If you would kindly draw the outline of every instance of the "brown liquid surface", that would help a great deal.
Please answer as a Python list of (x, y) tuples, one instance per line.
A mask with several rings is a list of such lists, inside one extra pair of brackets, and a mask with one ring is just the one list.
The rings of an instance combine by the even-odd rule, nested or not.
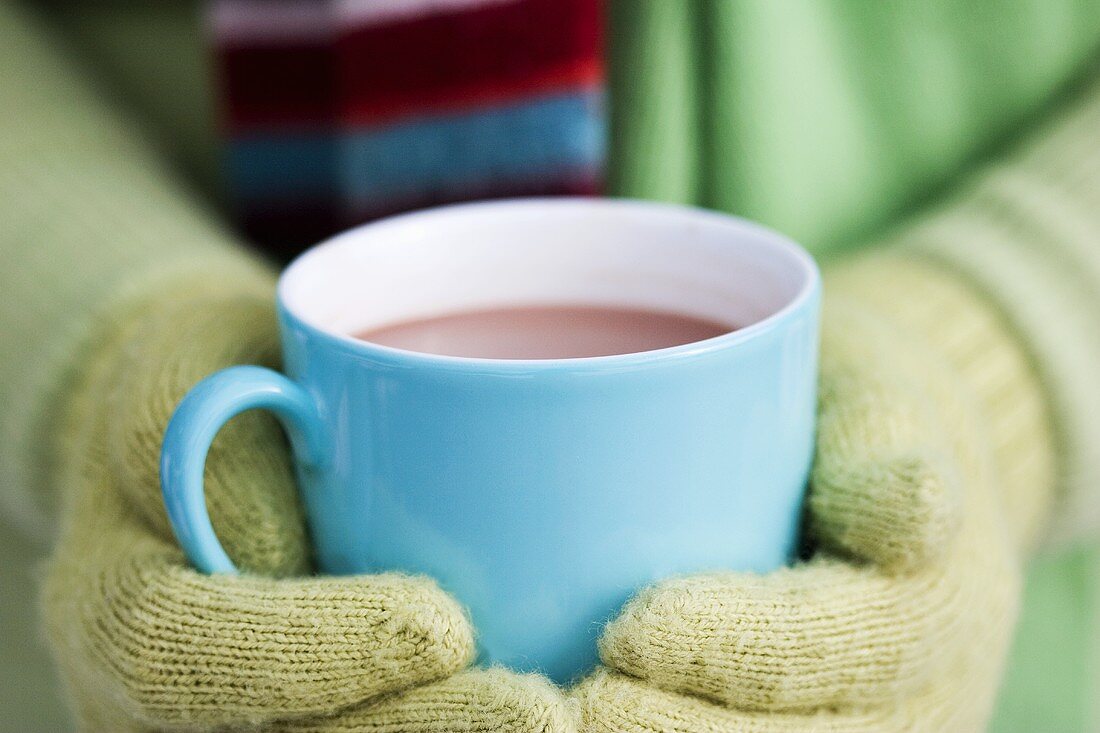
[(599, 306), (521, 306), (460, 312), (402, 322), (353, 334), (359, 339), (381, 345), (430, 354), (480, 358), (511, 359), (551, 359), (601, 356), (634, 353), (682, 345), (710, 338), (733, 331), (733, 327), (688, 315), (652, 310)]

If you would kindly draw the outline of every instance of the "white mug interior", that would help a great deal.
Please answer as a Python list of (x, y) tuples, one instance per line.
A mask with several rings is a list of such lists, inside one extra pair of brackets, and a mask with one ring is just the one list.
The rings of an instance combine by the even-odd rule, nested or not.
[(809, 253), (778, 233), (736, 217), (680, 206), (626, 200), (565, 198), (557, 199), (522, 199), (458, 205), (400, 216), (354, 228), (304, 253), (285, 271), (278, 287), (283, 306), (305, 323), (341, 338), (407, 320), (494, 307), (545, 305), (584, 305), (649, 309), (693, 316), (745, 330), (790, 310), (811, 293), (819, 273)]

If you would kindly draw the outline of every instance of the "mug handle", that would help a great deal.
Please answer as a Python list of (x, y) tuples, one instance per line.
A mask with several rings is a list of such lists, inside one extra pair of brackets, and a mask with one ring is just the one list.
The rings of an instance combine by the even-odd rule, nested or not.
[(279, 419), (288, 435), (298, 464), (303, 469), (318, 467), (327, 453), (322, 425), (316, 405), (304, 389), (278, 372), (255, 366), (237, 366), (222, 370), (201, 381), (186, 394), (169, 421), (161, 450), (160, 473), (163, 498), (174, 533), (191, 563), (201, 572), (235, 574), (239, 572), (215, 535), (206, 507), (203, 484), (205, 462), (211, 443), (224, 424), (239, 413), (256, 408), (270, 409)]

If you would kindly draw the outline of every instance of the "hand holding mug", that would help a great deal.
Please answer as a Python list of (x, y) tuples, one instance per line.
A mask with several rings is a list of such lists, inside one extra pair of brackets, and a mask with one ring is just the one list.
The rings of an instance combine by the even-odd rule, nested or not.
[[(162, 471), (167, 508), (182, 545), (200, 570), (233, 572), (205, 514), (201, 481), (204, 452), (221, 424), (245, 408), (268, 407), (282, 419), (296, 449), (299, 480), (319, 568), (334, 575), (395, 570), (430, 575), (471, 610), (484, 659), (568, 681), (594, 666), (598, 628), (639, 588), (668, 575), (722, 569), (769, 571), (792, 558), (813, 446), (819, 276), (810, 256), (774, 232), (728, 216), (656, 204), (584, 200), (534, 200), (461, 206), (400, 217), (353, 230), (300, 257), (280, 279), (278, 306), (286, 375), (245, 367), (214, 375), (183, 400), (166, 434)], [(637, 353), (558, 359), (497, 359), (418, 353), (359, 340), (354, 334), (417, 318), (519, 304), (588, 305), (677, 313), (728, 325), (728, 332), (702, 341)]]

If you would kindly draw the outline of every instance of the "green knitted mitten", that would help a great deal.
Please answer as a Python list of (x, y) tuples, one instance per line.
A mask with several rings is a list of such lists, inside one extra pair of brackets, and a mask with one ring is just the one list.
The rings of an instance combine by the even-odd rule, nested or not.
[(463, 609), (427, 578), (390, 574), (361, 577), (300, 577), (308, 568), (307, 544), (283, 438), (276, 424), (265, 414), (250, 413), (235, 419), (217, 438), (207, 464), (206, 490), (215, 528), (233, 559), (251, 572), (240, 577), (204, 576), (189, 568), (171, 534), (161, 500), (157, 470), (160, 441), (169, 415), (186, 389), (216, 369), (238, 363), (275, 364), (277, 348), (269, 282), (247, 290), (238, 282), (220, 287), (206, 281), (131, 310), (84, 365), (64, 421), (64, 457), (54, 481), (64, 488), (62, 536), (49, 569), (44, 601), (49, 635), (83, 729), (97, 731), (255, 728), (295, 731), (512, 731), (559, 730), (569, 725), (562, 696), (545, 679), (500, 671), (464, 671), (474, 656), (473, 633)]
[[(1021, 351), (991, 308), (944, 270), (901, 255), (883, 253), (826, 275), (818, 452), (810, 498), (810, 529), (821, 545), (813, 560), (766, 576), (726, 573), (669, 580), (638, 595), (606, 629), (599, 649), (606, 668), (584, 681), (576, 692), (587, 731), (977, 731), (983, 729), (993, 702), (1016, 613), (1023, 548), (1031, 543), (1053, 485), (1053, 455), (1040, 387)], [(1030, 501), (1008, 504), (1005, 497), (1031, 496)]]
[(1015, 618), (1022, 566), (1039, 542), (1065, 542), (1095, 530), (1098, 516), (1095, 487), (1100, 471), (1100, 394), (1095, 387), (1096, 364), (1100, 364), (1100, 147), (1100, 85), (1095, 84), (1049, 120), (1034, 138), (969, 181), (955, 196), (882, 243), (885, 249), (826, 271), (818, 450), (809, 500), (809, 529), (819, 545), (815, 559), (769, 576), (726, 574), (670, 580), (642, 593), (607, 628), (601, 642), (602, 668), (575, 691), (586, 729), (597, 731), (980, 731), (986, 727)]

